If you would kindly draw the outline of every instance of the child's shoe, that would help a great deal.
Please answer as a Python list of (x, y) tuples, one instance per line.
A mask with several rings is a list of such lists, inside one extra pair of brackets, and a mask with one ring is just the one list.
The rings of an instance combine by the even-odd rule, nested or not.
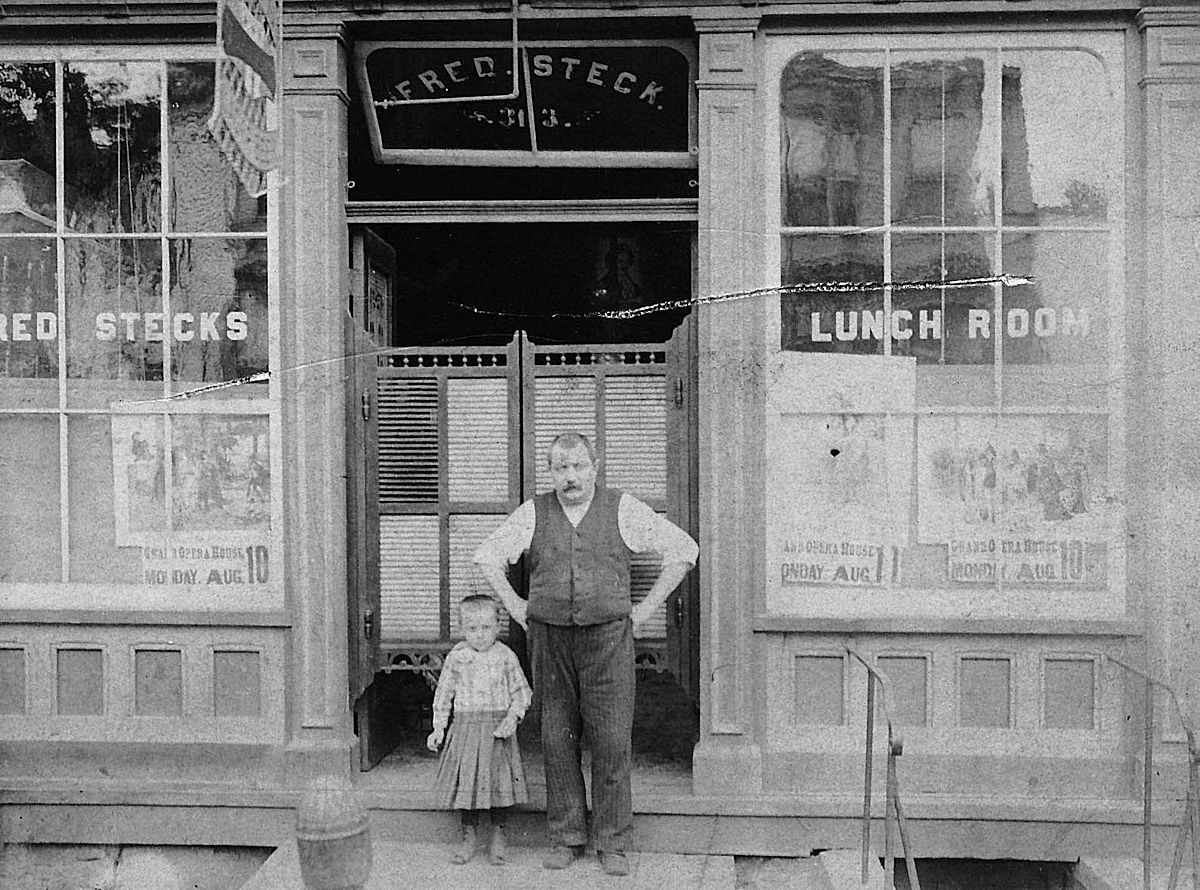
[(477, 842), (476, 827), (472, 826), (463, 826), (462, 831), (462, 841), (460, 846), (451, 857), (451, 863), (458, 865), (464, 864), (472, 859), (475, 854)]
[(488, 854), (488, 858), (491, 865), (496, 866), (502, 866), (506, 864), (507, 848), (507, 843), (503, 825), (493, 825)]

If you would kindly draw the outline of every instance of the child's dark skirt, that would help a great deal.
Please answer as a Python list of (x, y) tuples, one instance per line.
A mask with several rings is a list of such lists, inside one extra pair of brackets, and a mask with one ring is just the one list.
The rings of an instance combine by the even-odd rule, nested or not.
[(505, 711), (455, 711), (442, 751), (435, 786), (440, 806), (451, 809), (487, 809), (512, 806), (528, 801), (525, 777), (515, 734), (505, 739), (493, 738), (493, 732), (505, 716)]

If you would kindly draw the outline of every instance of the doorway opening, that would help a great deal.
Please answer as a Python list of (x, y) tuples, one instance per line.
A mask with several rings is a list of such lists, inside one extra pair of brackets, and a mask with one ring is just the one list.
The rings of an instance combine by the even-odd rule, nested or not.
[[(437, 762), (424, 748), (440, 661), (458, 638), (456, 603), (483, 583), (469, 562), (474, 548), (521, 501), (549, 487), (546, 453), (555, 434), (572, 429), (592, 437), (601, 457), (600, 484), (627, 491), (696, 536), (694, 338), (688, 306), (692, 290), (696, 227), (692, 223), (606, 222), (575, 223), (389, 223), (352, 227), (351, 351), (360, 357), (348, 405), (348, 440), (354, 493), (350, 593), (352, 698), (364, 769), (380, 764), (422, 770)], [(635, 768), (688, 773), (698, 731), (698, 588), (694, 571), (637, 638), (638, 694), (634, 732)], [(633, 567), (633, 600), (643, 597), (657, 575), (658, 561), (638, 558)], [(537, 700), (519, 736), (537, 763)], [(513, 622), (502, 637), (525, 660), (524, 634)], [(511, 580), (523, 592), (523, 568), (518, 563)]]

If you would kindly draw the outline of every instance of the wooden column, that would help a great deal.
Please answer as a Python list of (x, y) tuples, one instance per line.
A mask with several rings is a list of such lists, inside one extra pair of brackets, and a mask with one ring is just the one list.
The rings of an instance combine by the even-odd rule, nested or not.
[[(1132, 451), (1131, 462), (1142, 466), (1149, 496), (1145, 507), (1145, 578), (1130, 578), (1145, 588), (1149, 663), (1158, 674), (1165, 674), (1184, 696), (1184, 706), (1193, 721), (1200, 720), (1200, 552), (1200, 148), (1200, 11), (1183, 7), (1143, 9), (1138, 18), (1144, 47), (1143, 105), (1146, 154), (1144, 231), (1130, 243), (1142, 246), (1144, 278), (1144, 349), (1139, 388), (1149, 409), (1148, 433)], [(1139, 312), (1137, 301), (1131, 298), (1131, 312)]]
[[(751, 627), (752, 616), (764, 597), (761, 554), (763, 498), (763, 298), (709, 303), (698, 310), (700, 565), (701, 601), (701, 738), (694, 755), (694, 787), (701, 794), (759, 794), (762, 790), (762, 759), (755, 728), (763, 689), (755, 682), (757, 661)], [(755, 124), (758, 67), (755, 54), (758, 17), (743, 15), (694, 21), (699, 35), (699, 227), (698, 292), (702, 298), (745, 291), (763, 284), (761, 134)]]
[(283, 421), (286, 582), (293, 627), (289, 661), (288, 724), (289, 781), (302, 782), (313, 774), (349, 772), (354, 742), (348, 699), (347, 654), (345, 444), (343, 324), (348, 288), (345, 201), (348, 93), (345, 41), (339, 26), (289, 24), (285, 33), (286, 92), (282, 110), (285, 152), (280, 205), (280, 330), (282, 362), (279, 371)]

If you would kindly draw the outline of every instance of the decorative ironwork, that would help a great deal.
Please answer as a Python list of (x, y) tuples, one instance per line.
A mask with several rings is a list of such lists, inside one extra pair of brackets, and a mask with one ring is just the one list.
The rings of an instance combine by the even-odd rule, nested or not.
[(671, 666), (664, 650), (659, 647), (646, 647), (635, 643), (635, 671), (649, 673), (667, 673), (675, 676), (676, 672)]
[(435, 690), (445, 658), (440, 651), (422, 650), (407, 650), (402, 652), (385, 653), (383, 657), (387, 661), (378, 670), (383, 673), (408, 673), (420, 676), (431, 690)]
[(385, 367), (415, 368), (450, 367), (506, 367), (508, 363), (506, 352), (495, 353), (395, 353), (386, 355), (383, 360)]
[(665, 364), (667, 360), (667, 352), (660, 350), (611, 351), (591, 352), (567, 351), (546, 351), (539, 349), (534, 357), (534, 364), (541, 366), (586, 366), (604, 364), (642, 365), (647, 364)]

